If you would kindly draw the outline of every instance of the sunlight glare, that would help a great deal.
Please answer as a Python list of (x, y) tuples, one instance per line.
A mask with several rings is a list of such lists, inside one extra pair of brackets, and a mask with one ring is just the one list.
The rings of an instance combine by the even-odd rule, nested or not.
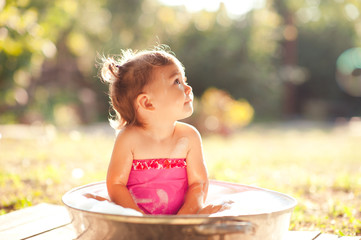
[(184, 5), (188, 11), (193, 12), (204, 10), (213, 12), (218, 10), (220, 4), (223, 2), (231, 18), (232, 17), (238, 17), (246, 13), (255, 8), (262, 8), (265, 4), (265, 0), (250, 0), (246, 1), (226, 0), (201, 0), (193, 1), (189, 0), (185, 1), (175, 0), (158, 0), (162, 3), (169, 6), (179, 6)]
[(72, 177), (75, 179), (80, 179), (84, 176), (84, 172), (83, 169), (79, 168), (74, 168), (72, 171)]

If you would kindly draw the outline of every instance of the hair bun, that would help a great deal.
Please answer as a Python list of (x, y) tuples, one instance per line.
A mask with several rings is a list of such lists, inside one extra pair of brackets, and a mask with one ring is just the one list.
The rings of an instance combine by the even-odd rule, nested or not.
[(109, 59), (103, 59), (103, 64), (100, 72), (101, 78), (104, 82), (109, 83), (114, 83), (119, 77), (120, 73), (121, 65), (117, 64), (113, 59), (107, 58)]

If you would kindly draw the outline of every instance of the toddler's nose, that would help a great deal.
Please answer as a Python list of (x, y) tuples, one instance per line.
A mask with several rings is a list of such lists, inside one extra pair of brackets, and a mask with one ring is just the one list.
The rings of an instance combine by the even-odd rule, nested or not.
[(191, 93), (192, 91), (192, 87), (188, 85), (185, 85), (185, 92), (187, 95)]

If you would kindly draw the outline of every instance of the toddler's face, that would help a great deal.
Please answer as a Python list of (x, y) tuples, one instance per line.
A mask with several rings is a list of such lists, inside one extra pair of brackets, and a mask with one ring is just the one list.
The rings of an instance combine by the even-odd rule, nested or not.
[(155, 69), (153, 73), (153, 79), (147, 88), (149, 93), (151, 97), (152, 102), (159, 116), (165, 118), (174, 120), (174, 121), (183, 119), (189, 117), (193, 112), (193, 95), (192, 88), (187, 84), (185, 75), (182, 67), (177, 64), (173, 64), (166, 66), (162, 66)]

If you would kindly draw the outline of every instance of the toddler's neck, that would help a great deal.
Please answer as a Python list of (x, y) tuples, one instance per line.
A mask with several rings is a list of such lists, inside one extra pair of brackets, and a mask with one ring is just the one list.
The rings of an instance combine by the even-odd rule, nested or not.
[(168, 139), (172, 137), (174, 133), (176, 125), (176, 122), (167, 124), (163, 122), (157, 122), (159, 123), (152, 124), (148, 124), (143, 128), (144, 134), (153, 139), (156, 141), (163, 141)]

